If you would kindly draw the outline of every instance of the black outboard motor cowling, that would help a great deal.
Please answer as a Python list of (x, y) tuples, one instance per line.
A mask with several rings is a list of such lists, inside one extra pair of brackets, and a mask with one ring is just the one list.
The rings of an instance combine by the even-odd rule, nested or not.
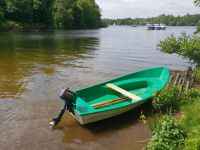
[(61, 90), (60, 97), (62, 100), (67, 101), (65, 100), (70, 101), (73, 103), (75, 103), (76, 102), (77, 94), (74, 92), (70, 90), (69, 89), (68, 87), (67, 89), (65, 89)]

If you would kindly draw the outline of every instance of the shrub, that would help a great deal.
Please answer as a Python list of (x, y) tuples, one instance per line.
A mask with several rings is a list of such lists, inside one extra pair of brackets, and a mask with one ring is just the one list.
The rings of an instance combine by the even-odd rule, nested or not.
[(6, 30), (21, 30), (23, 27), (21, 24), (14, 21), (7, 21), (6, 26)]
[(187, 58), (197, 64), (200, 65), (200, 36), (197, 35), (189, 36), (185, 33), (182, 33), (180, 37), (176, 38), (173, 34), (165, 39), (165, 40), (159, 42), (158, 47), (161, 51), (172, 54), (172, 53), (176, 53), (181, 56), (185, 58)]
[(192, 88), (187, 91), (185, 93), (186, 98), (194, 100), (192, 99), (199, 99), (200, 97), (200, 90), (196, 88)]
[(174, 86), (170, 87), (169, 87), (165, 89), (159, 93), (157, 95), (153, 100), (153, 105), (155, 109), (160, 111), (162, 112), (166, 112), (170, 110), (174, 111), (175, 110), (178, 108), (178, 104), (180, 99), (179, 91), (178, 87)]
[(153, 133), (152, 137), (150, 141), (145, 149), (148, 150), (175, 150), (180, 148), (184, 143), (184, 141), (186, 137), (186, 133), (183, 129), (182, 124), (174, 119), (173, 117), (169, 116), (163, 116), (160, 121), (155, 124), (153, 129)]
[(161, 42), (157, 45), (160, 50), (167, 53), (171, 54), (176, 53), (179, 51), (180, 51), (181, 47), (180, 42), (174, 35), (175, 34), (172, 34), (164, 40), (163, 41), (159, 41)]

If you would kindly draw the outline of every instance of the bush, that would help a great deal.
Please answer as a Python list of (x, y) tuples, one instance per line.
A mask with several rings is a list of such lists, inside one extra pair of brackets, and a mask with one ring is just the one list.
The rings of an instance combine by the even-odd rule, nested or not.
[(7, 21), (5, 25), (5, 29), (8, 30), (19, 30), (23, 29), (23, 28), (22, 24), (18, 23), (14, 21)]
[(160, 41), (159, 45), (158, 43), (158, 48), (162, 51), (170, 54), (177, 53), (179, 50), (180, 52), (181, 47), (180, 42), (174, 35), (175, 34), (171, 34), (170, 36), (165, 39), (166, 40)]
[(189, 100), (192, 99), (190, 100), (199, 99), (200, 97), (200, 90), (196, 88), (193, 88), (189, 89), (189, 90), (185, 92), (186, 100), (189, 99)]
[(153, 133), (152, 137), (150, 141), (145, 149), (148, 150), (176, 150), (180, 148), (184, 143), (184, 141), (186, 137), (186, 133), (183, 129), (182, 124), (174, 119), (173, 117), (169, 116), (163, 116), (160, 121), (155, 124), (153, 129)]
[(166, 112), (170, 110), (174, 111), (174, 110), (178, 109), (180, 98), (179, 91), (178, 87), (174, 86), (170, 87), (169, 87), (165, 89), (159, 93), (157, 95), (153, 100), (153, 105), (155, 109), (160, 111), (162, 112)]
[(189, 36), (185, 33), (182, 33), (180, 37), (176, 38), (173, 34), (165, 39), (166, 40), (160, 41), (160, 43), (158, 45), (159, 49), (164, 52), (172, 54), (173, 53), (175, 53), (181, 56), (190, 60), (199, 65), (200, 63), (200, 36), (197, 35)]

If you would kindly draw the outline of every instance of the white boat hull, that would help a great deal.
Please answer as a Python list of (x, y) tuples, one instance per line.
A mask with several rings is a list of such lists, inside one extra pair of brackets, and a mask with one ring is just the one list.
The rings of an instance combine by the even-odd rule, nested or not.
[(107, 111), (100, 112), (96, 113), (89, 114), (80, 116), (80, 115), (76, 113), (75, 114), (69, 113), (82, 125), (83, 125), (91, 123), (102, 120), (113, 117), (128, 111), (133, 109), (139, 106), (145, 102), (146, 101), (143, 101), (133, 105), (129, 105), (125, 107), (120, 108)]

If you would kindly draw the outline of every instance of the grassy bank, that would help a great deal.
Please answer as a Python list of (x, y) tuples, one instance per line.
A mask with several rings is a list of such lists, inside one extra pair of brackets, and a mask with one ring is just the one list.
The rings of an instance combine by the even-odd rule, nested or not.
[(154, 120), (149, 122), (152, 130), (152, 137), (148, 144), (144, 149), (149, 150), (200, 150), (200, 93), (200, 68), (198, 68), (195, 82), (194, 87), (178, 95), (178, 86), (170, 86), (161, 92), (154, 98), (153, 102), (154, 106), (157, 111), (162, 116)]

